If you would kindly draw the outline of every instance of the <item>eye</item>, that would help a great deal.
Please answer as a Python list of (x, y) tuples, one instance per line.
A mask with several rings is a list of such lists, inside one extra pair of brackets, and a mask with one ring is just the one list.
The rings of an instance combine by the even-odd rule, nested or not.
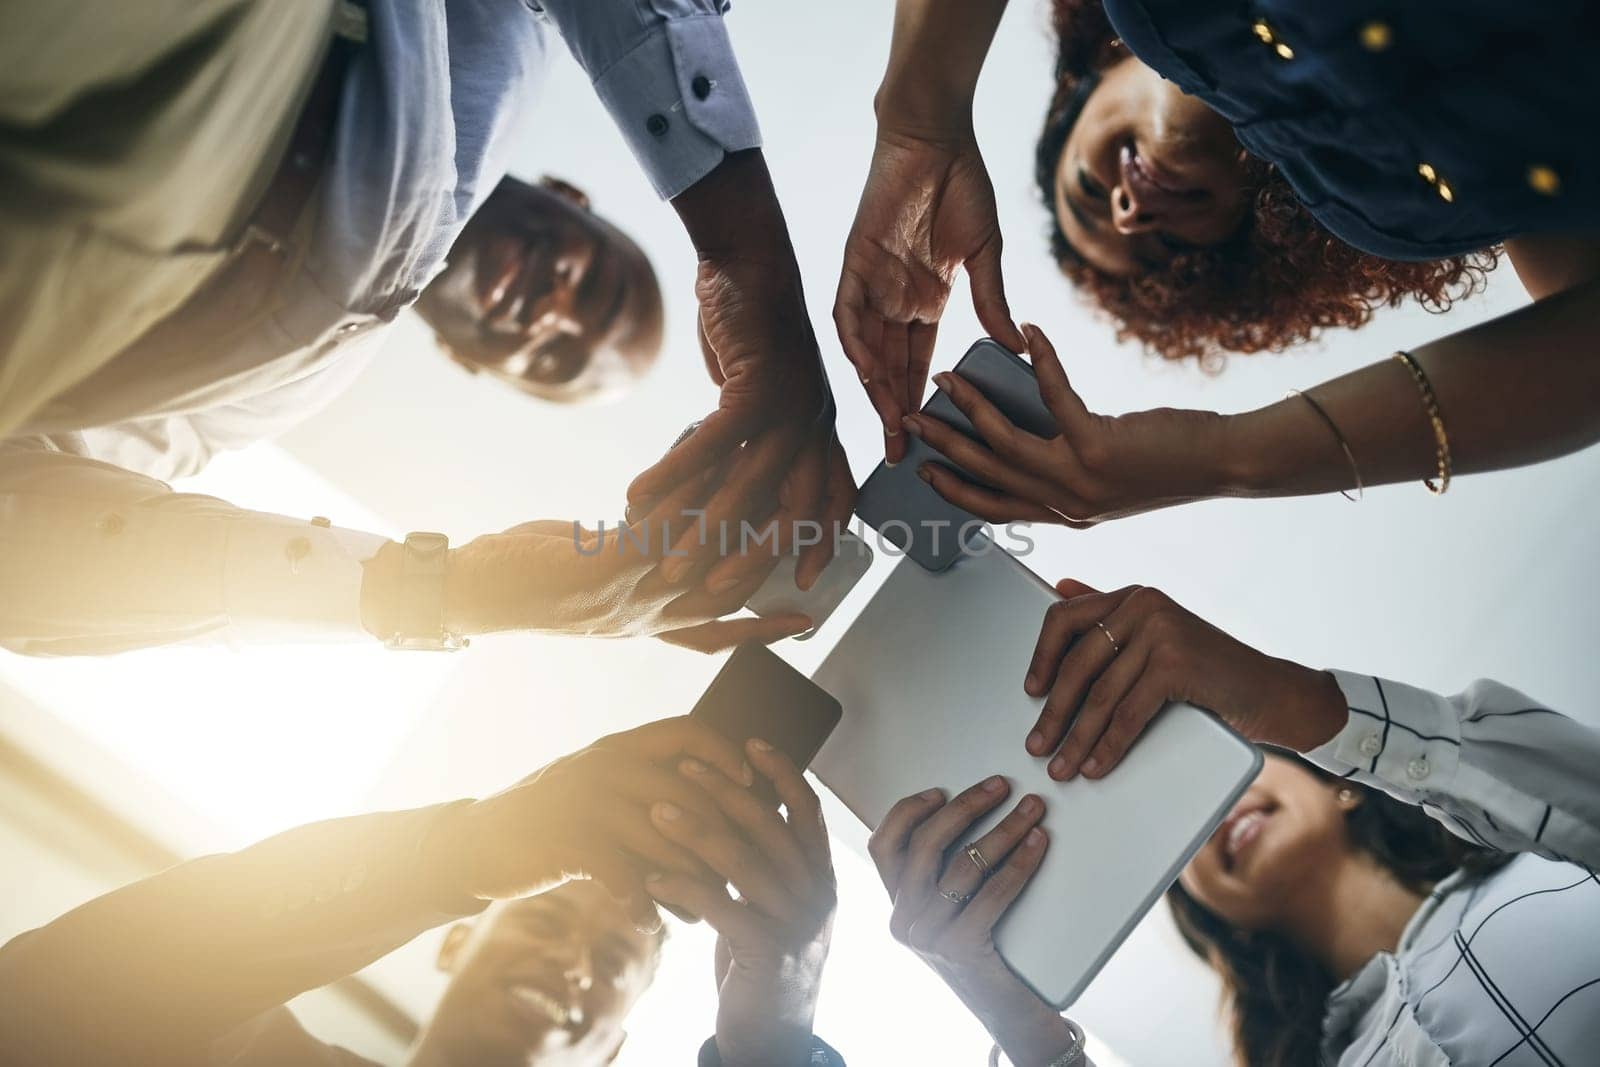
[(1077, 177), (1080, 190), (1089, 197), (1097, 199), (1106, 198), (1110, 192), (1102, 186), (1091, 177), (1087, 170), (1080, 166), (1077, 173)]

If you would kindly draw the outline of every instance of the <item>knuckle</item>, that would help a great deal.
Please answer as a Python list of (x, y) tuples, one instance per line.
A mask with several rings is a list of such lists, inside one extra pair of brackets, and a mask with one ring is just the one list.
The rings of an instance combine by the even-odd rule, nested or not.
[(889, 927), (891, 936), (896, 942), (912, 948), (910, 940), (911, 922), (906, 918), (897, 912), (891, 916)]

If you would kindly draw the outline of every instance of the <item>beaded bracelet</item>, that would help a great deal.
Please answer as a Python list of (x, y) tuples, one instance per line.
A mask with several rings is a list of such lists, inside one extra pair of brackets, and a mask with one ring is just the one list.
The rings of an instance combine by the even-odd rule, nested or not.
[(1353, 502), (1359, 501), (1364, 495), (1363, 480), (1352, 450), (1339, 427), (1318, 401), (1308, 394), (1297, 389), (1290, 389), (1290, 393), (1303, 399), (1331, 430), (1346, 458), (1354, 479), (1355, 496), (1351, 496), (1349, 491), (1344, 489), (1339, 490), (1341, 495)]
[(1430, 479), (1424, 479), (1424, 484), (1430, 493), (1441, 495), (1448, 489), (1452, 472), (1452, 460), (1448, 437), (1437, 399), (1430, 382), (1421, 366), (1409, 352), (1397, 351), (1393, 356), (1408, 368), (1420, 392), (1424, 411), (1430, 422), (1435, 438), (1439, 480), (1437, 485)]
[[(1085, 1056), (1087, 1041), (1085, 1033), (1076, 1023), (1069, 1019), (1064, 1019), (1069, 1029), (1072, 1039), (1072, 1044), (1068, 1049), (1050, 1061), (1047, 1067), (1081, 1067), (1086, 1063)], [(1003, 1050), (997, 1041), (992, 1046), (988, 1059), (988, 1067), (998, 1067)]]

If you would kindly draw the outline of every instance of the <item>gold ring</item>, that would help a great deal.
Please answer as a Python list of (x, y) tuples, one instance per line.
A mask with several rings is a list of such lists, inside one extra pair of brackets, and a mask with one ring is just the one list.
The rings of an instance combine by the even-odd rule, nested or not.
[(961, 893), (950, 890), (940, 890), (940, 895), (946, 900), (959, 906), (963, 906), (970, 902), (972, 898), (972, 894), (968, 893)]
[(992, 868), (975, 843), (965, 848), (966, 855), (977, 868), (982, 877), (986, 878), (991, 874)]
[(1095, 624), (1099, 628), (1113, 648), (1115, 654), (1120, 652), (1120, 645), (1102, 621)]

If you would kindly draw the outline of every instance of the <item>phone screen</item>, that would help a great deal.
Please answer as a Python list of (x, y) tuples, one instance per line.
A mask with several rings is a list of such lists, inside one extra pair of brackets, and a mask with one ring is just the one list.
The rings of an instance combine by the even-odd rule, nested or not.
[[(717, 731), (742, 748), (750, 738), (759, 738), (774, 746), (804, 771), (841, 718), (842, 709), (838, 701), (767, 648), (751, 644), (736, 649), (691, 711), (690, 716)], [(752, 791), (774, 807), (780, 803), (768, 779), (758, 774)]]

